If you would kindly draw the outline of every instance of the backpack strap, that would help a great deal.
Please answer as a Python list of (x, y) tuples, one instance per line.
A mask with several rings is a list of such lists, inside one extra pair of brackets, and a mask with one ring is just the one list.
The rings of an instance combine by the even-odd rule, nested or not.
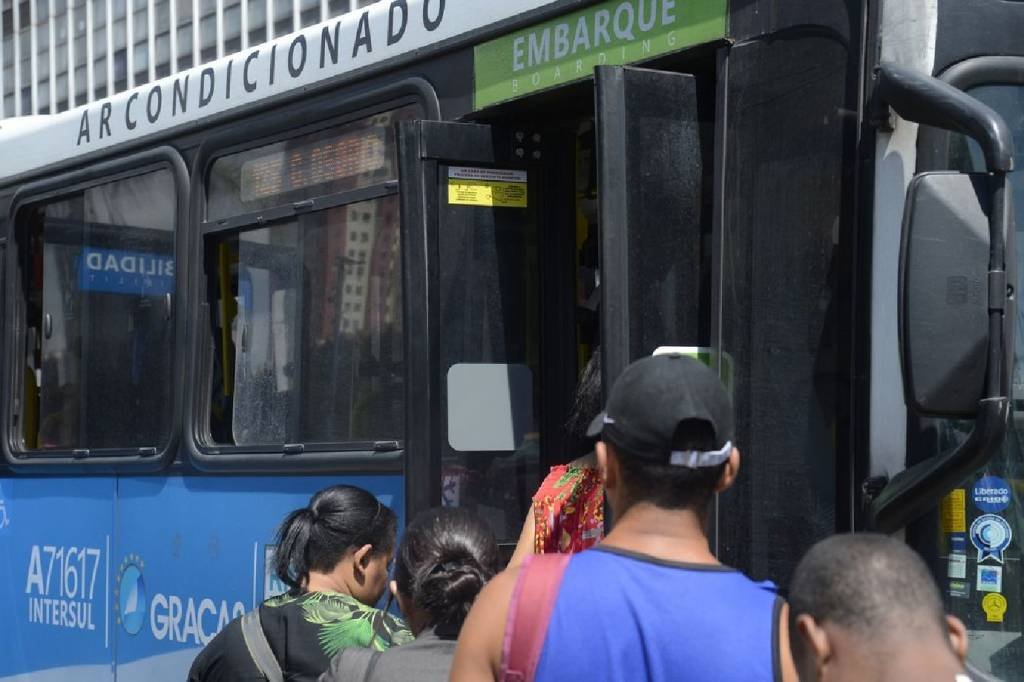
[(265, 679), (269, 682), (283, 682), (283, 671), (272, 650), (262, 627), (260, 615), (260, 606), (252, 611), (248, 612), (241, 617), (240, 623), (245, 644), (253, 661)]
[(501, 678), (502, 682), (533, 682), (546, 637), (548, 624), (556, 602), (560, 585), (571, 555), (567, 554), (529, 555), (521, 566), (509, 605), (503, 644)]

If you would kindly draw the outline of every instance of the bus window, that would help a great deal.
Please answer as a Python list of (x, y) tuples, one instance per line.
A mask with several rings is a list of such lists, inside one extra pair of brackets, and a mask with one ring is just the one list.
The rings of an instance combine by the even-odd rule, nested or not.
[[(402, 277), (394, 146), (394, 121), (415, 116), (416, 108), (408, 107), (221, 157), (213, 163), (208, 181), (207, 225), (227, 219), (236, 221), (230, 230), (208, 232), (204, 248), (211, 343), (209, 399), (206, 444), (215, 452), (227, 447), (279, 448), (297, 443), (314, 450), (371, 449), (376, 441), (404, 441), (405, 401)], [(290, 207), (305, 206), (297, 215)]]
[(229, 368), (214, 378), (210, 431), (216, 443), (241, 446), (294, 443), (336, 443), (400, 439), (404, 430), (404, 402), (401, 275), (396, 194), (323, 211), (210, 241), (208, 252), (216, 275), (213, 279), (219, 366)]
[(173, 325), (171, 307), (175, 281), (174, 238), (176, 192), (173, 177), (169, 170), (159, 170), (87, 188), (50, 201), (31, 204), (18, 213), (25, 311), (24, 356), (21, 390), (24, 406), (19, 416), (22, 447), (27, 450), (165, 448), (170, 439), (173, 403), (171, 378)]
[[(946, 601), (946, 608), (964, 621), (971, 635), (970, 660), (982, 670), (1004, 679), (1020, 679), (1022, 671), (1019, 652), (1024, 622), (1020, 605), (1024, 595), (1022, 587), (1021, 549), (1016, 540), (1024, 530), (1024, 468), (1021, 463), (1024, 452), (1024, 332), (1024, 307), (1018, 307), (1015, 336), (1015, 363), (1012, 377), (1013, 417), (1000, 451), (980, 470), (956, 487), (929, 516), (908, 527), (908, 540), (930, 560)], [(970, 422), (911, 418), (912, 434), (909, 464), (952, 450), (964, 440), (971, 429)], [(967, 92), (999, 113), (1013, 131), (1015, 148), (1024, 150), (1024, 84), (996, 82), (968, 88)], [(935, 165), (968, 173), (986, 170), (981, 148), (969, 137), (950, 133)], [(1016, 238), (1019, 244), (1024, 230), (1024, 174), (1018, 169), (1008, 175), (1016, 221)], [(975, 532), (988, 526), (1008, 532), (1005, 550), (986, 555), (980, 548)], [(985, 592), (1000, 593), (1008, 609), (996, 615), (979, 605)], [(1024, 269), (1018, 250), (1017, 274)]]

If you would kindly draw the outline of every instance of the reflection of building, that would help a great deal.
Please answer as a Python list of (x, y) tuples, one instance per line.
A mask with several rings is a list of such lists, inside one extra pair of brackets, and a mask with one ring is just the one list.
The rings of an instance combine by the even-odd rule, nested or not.
[(0, 66), (1, 118), (34, 114), (58, 113), (248, 48), (369, 4), (374, 0), (2, 0)]
[(379, 202), (372, 201), (348, 206), (346, 214), (345, 266), (342, 284), (342, 298), (343, 304), (340, 325), (341, 332), (345, 334), (356, 335), (363, 331), (366, 326), (368, 311), (369, 288), (372, 266), (371, 254), (373, 250), (378, 222), (378, 212)]

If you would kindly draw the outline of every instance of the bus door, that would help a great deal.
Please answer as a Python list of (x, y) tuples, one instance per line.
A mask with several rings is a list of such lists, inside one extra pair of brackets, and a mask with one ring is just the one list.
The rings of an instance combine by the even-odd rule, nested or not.
[(696, 80), (693, 75), (624, 67), (597, 67), (595, 75), (595, 102), (601, 242), (601, 323), (603, 379), (607, 387), (631, 361), (650, 354), (661, 346), (707, 347), (708, 343), (710, 274), (706, 249), (710, 244), (701, 215), (702, 177), (701, 144), (697, 105)]
[(556, 131), (445, 122), (417, 121), (401, 124), (399, 134), (402, 223), (404, 230), (408, 333), (407, 499), (410, 518), (418, 511), (439, 504), (469, 508), (491, 525), (500, 543), (514, 547), (539, 478), (542, 451), (564, 417), (575, 376), (572, 330), (572, 229), (572, 195), (569, 138)]
[[(565, 427), (579, 370), (600, 339), (606, 386), (627, 363), (662, 346), (707, 346), (708, 286), (701, 213), (701, 160), (694, 78), (688, 75), (629, 68), (597, 68), (593, 97), (581, 107), (579, 93), (553, 93), (541, 100), (518, 102), (501, 112), (501, 125), (418, 121), (401, 125), (399, 138), (407, 287), (418, 299), (409, 301), (410, 361), (407, 490), (410, 512), (440, 503), (470, 508), (490, 522), (500, 541), (511, 546), (518, 537), (532, 495), (549, 464), (572, 460)], [(544, 120), (543, 129), (525, 122)], [(413, 443), (430, 444), (418, 452)]]
[(595, 74), (595, 116), (601, 244), (600, 262), (602, 366), (605, 391), (628, 364), (665, 346), (678, 348), (718, 367), (718, 359), (710, 349), (710, 214), (702, 209), (703, 168), (696, 79), (693, 75), (624, 67), (597, 67)]

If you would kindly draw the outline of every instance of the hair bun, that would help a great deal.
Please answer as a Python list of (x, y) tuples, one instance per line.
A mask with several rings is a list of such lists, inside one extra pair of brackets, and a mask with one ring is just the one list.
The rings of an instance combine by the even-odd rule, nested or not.
[(480, 591), (486, 581), (480, 570), (475, 567), (463, 564), (449, 573), (448, 582), (443, 591), (446, 599), (449, 603), (472, 602)]

